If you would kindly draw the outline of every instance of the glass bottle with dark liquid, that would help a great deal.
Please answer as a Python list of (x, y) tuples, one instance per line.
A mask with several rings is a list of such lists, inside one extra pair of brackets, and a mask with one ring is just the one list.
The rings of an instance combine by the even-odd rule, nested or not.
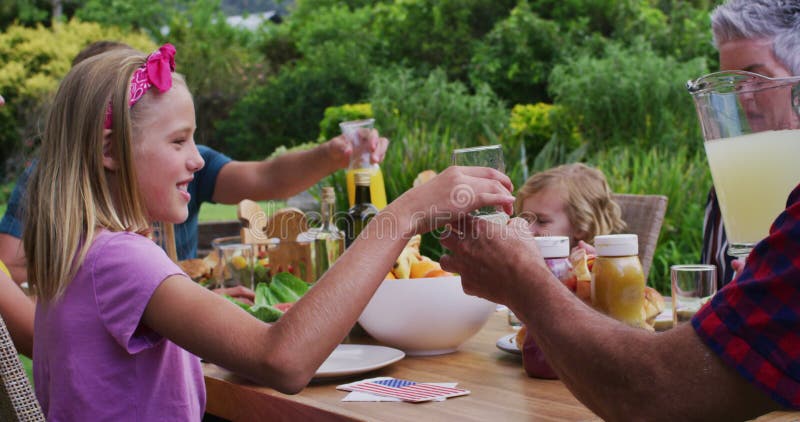
[(377, 208), (371, 203), (370, 188), (370, 173), (355, 173), (355, 205), (348, 210), (345, 221), (345, 231), (346, 247), (349, 247), (368, 223), (378, 212)]

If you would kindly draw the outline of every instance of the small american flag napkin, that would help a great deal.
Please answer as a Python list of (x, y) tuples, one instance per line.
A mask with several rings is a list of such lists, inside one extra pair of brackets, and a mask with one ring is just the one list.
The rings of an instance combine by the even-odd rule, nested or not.
[(378, 396), (392, 398), (410, 402), (421, 402), (435, 400), (439, 401), (449, 397), (453, 397), (470, 394), (470, 391), (438, 384), (424, 383), (418, 383), (411, 381), (385, 377), (380, 377), (338, 386), (337, 389), (346, 391), (367, 393)]

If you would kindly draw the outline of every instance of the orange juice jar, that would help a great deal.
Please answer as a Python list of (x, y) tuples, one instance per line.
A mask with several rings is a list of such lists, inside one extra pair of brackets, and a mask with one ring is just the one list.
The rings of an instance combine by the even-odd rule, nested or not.
[(621, 235), (607, 235), (595, 237), (595, 245), (597, 256), (592, 269), (591, 292), (593, 306), (600, 311), (614, 318), (630, 325), (639, 327), (644, 324), (643, 313), (645, 278), (638, 255), (638, 237), (632, 233)]

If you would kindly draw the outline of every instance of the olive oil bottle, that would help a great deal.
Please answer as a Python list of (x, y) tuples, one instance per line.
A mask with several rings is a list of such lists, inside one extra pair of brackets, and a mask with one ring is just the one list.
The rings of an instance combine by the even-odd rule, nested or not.
[(313, 237), (314, 247), (314, 263), (315, 279), (318, 280), (333, 264), (344, 251), (345, 245), (345, 236), (343, 232), (337, 228), (334, 222), (336, 197), (333, 187), (323, 187), (322, 191), (320, 215), (321, 221), (321, 226), (310, 231)]
[(371, 203), (370, 184), (370, 174), (365, 172), (360, 172), (355, 174), (355, 203), (348, 211), (345, 220), (345, 231), (346, 247), (349, 247), (358, 236), (368, 223), (378, 212), (377, 208)]

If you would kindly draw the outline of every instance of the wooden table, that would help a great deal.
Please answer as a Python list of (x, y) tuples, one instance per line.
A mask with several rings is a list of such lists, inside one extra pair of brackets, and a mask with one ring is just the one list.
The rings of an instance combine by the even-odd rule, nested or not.
[[(507, 325), (505, 312), (496, 312), (483, 329), (469, 340), (456, 353), (429, 357), (408, 357), (385, 368), (343, 379), (312, 384), (295, 396), (285, 395), (269, 388), (256, 385), (215, 365), (205, 363), (204, 368), (207, 391), (207, 412), (231, 420), (299, 420), (303, 419), (348, 420), (379, 420), (408, 421), (453, 419), (510, 421), (549, 420), (599, 420), (599, 418), (579, 402), (560, 381), (528, 378), (522, 368), (521, 356), (498, 350), (495, 344), (500, 337), (515, 332)], [(387, 376), (425, 382), (458, 382), (458, 387), (470, 390), (470, 395), (446, 400), (419, 404), (401, 403), (389, 403), (341, 402), (348, 393), (334, 389), (337, 385), (376, 376)], [(365, 338), (362, 343), (372, 343)]]
[[(297, 395), (285, 395), (269, 388), (256, 385), (213, 364), (203, 363), (207, 393), (207, 412), (234, 421), (271, 420), (384, 420), (399, 421), (444, 420), (521, 421), (539, 420), (568, 421), (600, 420), (597, 416), (580, 403), (566, 388), (562, 382), (555, 380), (541, 380), (527, 377), (522, 368), (521, 356), (507, 353), (496, 348), (495, 343), (500, 337), (515, 332), (507, 325), (505, 312), (498, 312), (491, 316), (485, 327), (463, 345), (456, 353), (429, 357), (408, 357), (385, 368), (343, 379), (313, 383)], [(419, 404), (397, 403), (341, 402), (348, 393), (334, 389), (337, 385), (377, 376), (387, 376), (425, 382), (458, 382), (458, 386), (472, 391), (468, 396), (452, 398), (442, 402), (432, 402)], [(800, 419), (800, 412), (774, 412), (756, 419), (759, 421), (795, 421)], [(358, 343), (375, 343), (370, 338), (364, 338)]]

